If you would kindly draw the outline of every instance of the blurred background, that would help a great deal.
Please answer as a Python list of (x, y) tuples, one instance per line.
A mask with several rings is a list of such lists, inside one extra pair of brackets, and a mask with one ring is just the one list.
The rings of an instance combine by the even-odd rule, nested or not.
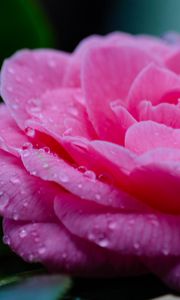
[(136, 34), (139, 33), (146, 33), (160, 36), (167, 31), (176, 31), (180, 32), (180, 0), (86, 0), (17, 0), (0, 0), (0, 65), (5, 57), (7, 57), (17, 50), (21, 48), (53, 47), (67, 51), (72, 51), (82, 38), (94, 33), (99, 34), (105, 34), (112, 31), (119, 30)]

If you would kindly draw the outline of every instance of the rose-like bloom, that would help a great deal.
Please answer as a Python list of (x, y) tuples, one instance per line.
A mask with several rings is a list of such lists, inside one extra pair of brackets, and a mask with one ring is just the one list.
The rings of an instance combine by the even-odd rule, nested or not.
[(152, 272), (174, 289), (180, 290), (180, 103), (180, 47), (177, 36), (173, 36), (173, 44), (168, 43), (170, 35), (166, 41), (146, 36), (133, 37), (127, 34), (114, 33), (104, 37), (94, 36), (84, 40), (72, 54), (50, 50), (20, 51), (4, 63), (1, 74), (1, 94), (5, 104), (0, 105), (0, 212), (4, 220), (4, 241), (26, 261), (42, 263), (52, 270), (87, 276), (122, 276)]

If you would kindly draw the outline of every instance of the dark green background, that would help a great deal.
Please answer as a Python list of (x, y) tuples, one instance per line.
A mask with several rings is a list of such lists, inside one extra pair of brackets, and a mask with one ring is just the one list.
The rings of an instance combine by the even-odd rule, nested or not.
[(81, 39), (93, 33), (105, 34), (111, 31), (118, 30), (134, 33), (146, 33), (160, 35), (167, 31), (171, 30), (180, 32), (180, 0), (90, 0), (81, 0), (77, 1), (69, 0), (0, 0), (0, 63), (6, 57), (21, 48), (54, 47), (68, 51), (72, 51)]

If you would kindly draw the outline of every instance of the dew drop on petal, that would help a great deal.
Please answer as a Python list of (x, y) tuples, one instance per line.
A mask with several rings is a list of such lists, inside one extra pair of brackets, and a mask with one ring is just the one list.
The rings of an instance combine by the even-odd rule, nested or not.
[(100, 237), (97, 241), (97, 244), (102, 247), (105, 248), (107, 247), (109, 243), (108, 239), (104, 237)]
[(89, 170), (88, 170), (84, 172), (84, 176), (88, 177), (90, 180), (95, 180), (96, 179), (96, 175), (93, 171)]
[(34, 137), (35, 135), (35, 130), (33, 128), (27, 127), (25, 130), (25, 131), (28, 137), (29, 136), (30, 137)]
[(22, 238), (26, 237), (27, 235), (27, 231), (25, 229), (21, 229), (19, 233), (19, 237)]
[(10, 179), (10, 182), (14, 184), (19, 184), (20, 183), (20, 179), (16, 176), (12, 176)]
[(14, 221), (17, 221), (19, 219), (19, 215), (16, 213), (14, 213), (12, 217)]
[(48, 168), (49, 167), (48, 163), (44, 163), (43, 166), (43, 168)]
[(95, 193), (95, 198), (96, 200), (100, 200), (101, 199), (101, 195), (97, 193), (96, 195)]
[(4, 244), (8, 245), (12, 244), (11, 243), (10, 239), (8, 235), (4, 235), (3, 238), (3, 240)]
[(109, 221), (108, 227), (109, 229), (114, 230), (116, 228), (117, 224), (115, 222), (111, 221), (110, 223)]
[(28, 149), (32, 149), (33, 147), (33, 145), (29, 142), (27, 142), (23, 144), (22, 149), (24, 150)]
[(34, 259), (34, 255), (33, 254), (29, 254), (28, 258), (29, 262), (32, 262)]
[(30, 155), (30, 151), (27, 149), (23, 151), (23, 157), (28, 157)]
[(80, 166), (76, 169), (79, 171), (83, 173), (87, 171), (87, 168), (84, 166)]
[(38, 250), (38, 254), (41, 255), (42, 255), (46, 252), (46, 248), (44, 247), (40, 247)]
[(65, 174), (61, 174), (60, 173), (59, 178), (61, 181), (61, 182), (65, 183), (69, 181), (69, 177)]
[(140, 248), (140, 244), (137, 242), (135, 242), (134, 245), (134, 249), (138, 250)]

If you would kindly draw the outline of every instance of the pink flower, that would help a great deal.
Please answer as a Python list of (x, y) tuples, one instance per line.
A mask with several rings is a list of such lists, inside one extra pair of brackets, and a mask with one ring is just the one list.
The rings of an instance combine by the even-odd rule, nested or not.
[(4, 63), (1, 75), (1, 94), (5, 102), (0, 107), (0, 212), (4, 219), (4, 241), (25, 260), (41, 262), (52, 270), (88, 276), (107, 276), (139, 274), (145, 272), (153, 272), (171, 287), (180, 291), (180, 103), (180, 44), (176, 43), (171, 45), (164, 41), (152, 37), (142, 36), (133, 37), (126, 34), (113, 33), (105, 37), (94, 36), (84, 40), (72, 54), (50, 50), (20, 51)]

